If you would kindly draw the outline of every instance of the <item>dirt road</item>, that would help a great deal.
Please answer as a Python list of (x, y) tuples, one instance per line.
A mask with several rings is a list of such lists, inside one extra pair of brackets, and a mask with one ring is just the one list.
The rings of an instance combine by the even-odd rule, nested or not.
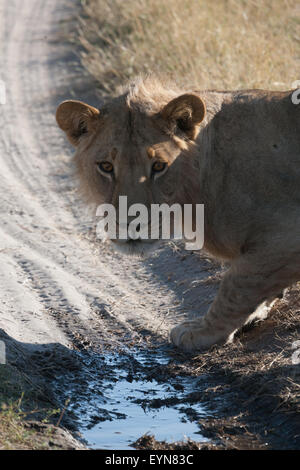
[(93, 90), (87, 87), (88, 81), (63, 33), (76, 13), (68, 2), (53, 0), (12, 0), (8, 2), (0, 0), (1, 79), (6, 86), (6, 103), (0, 106), (0, 192), (1, 206), (0, 267), (1, 305), (0, 326), (11, 339), (34, 351), (40, 346), (57, 344), (70, 349), (89, 344), (103, 351), (117, 347), (156, 344), (158, 348), (167, 344), (169, 328), (185, 316), (206, 310), (216, 290), (216, 283), (204, 281), (215, 272), (209, 261), (170, 245), (161, 248), (157, 254), (144, 261), (113, 254), (94, 239), (95, 218), (81, 203), (76, 193), (76, 183), (72, 178), (71, 155), (72, 151), (55, 122), (55, 110), (58, 103), (67, 97), (88, 100), (92, 104), (98, 104)]

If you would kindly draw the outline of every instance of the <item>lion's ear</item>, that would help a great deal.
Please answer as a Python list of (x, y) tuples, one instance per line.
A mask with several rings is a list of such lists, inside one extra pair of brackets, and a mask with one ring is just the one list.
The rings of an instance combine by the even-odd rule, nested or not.
[(176, 122), (178, 127), (183, 131), (187, 133), (190, 139), (194, 139), (196, 132), (196, 126), (201, 123), (204, 118), (206, 110), (204, 101), (196, 94), (184, 94), (170, 101), (163, 109), (161, 113), (164, 119), (171, 121)]
[(69, 100), (61, 103), (58, 107), (56, 113), (56, 119), (59, 126), (66, 134), (72, 145), (77, 146), (82, 135), (92, 133), (96, 128), (97, 122), (100, 114), (99, 110), (89, 105), (79, 101)]

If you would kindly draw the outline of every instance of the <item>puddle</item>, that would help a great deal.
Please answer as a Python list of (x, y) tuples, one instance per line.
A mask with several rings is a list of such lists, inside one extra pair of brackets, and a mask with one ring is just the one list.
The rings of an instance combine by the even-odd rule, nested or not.
[(158, 440), (164, 440), (168, 442), (181, 441), (188, 438), (198, 442), (208, 441), (201, 434), (197, 422), (199, 418), (206, 415), (204, 407), (195, 399), (194, 395), (197, 388), (197, 378), (182, 377), (177, 376), (164, 382), (159, 377), (159, 372), (156, 380), (156, 369), (170, 360), (167, 356), (156, 351), (149, 352), (135, 351), (135, 353), (98, 355), (87, 355), (80, 353), (80, 357), (86, 374), (73, 374), (64, 380), (64, 398), (71, 400), (67, 409), (75, 414), (80, 432), (90, 448), (122, 450), (132, 449), (131, 444), (144, 434), (148, 433)]
[[(82, 434), (92, 447), (107, 449), (126, 449), (131, 448), (130, 443), (134, 442), (137, 438), (146, 433), (154, 435), (157, 440), (165, 440), (169, 442), (183, 440), (188, 437), (194, 440), (199, 440), (199, 429), (196, 423), (191, 421), (185, 414), (183, 407), (179, 405), (171, 407), (166, 406), (162, 404), (159, 407), (151, 408), (161, 401), (170, 400), (176, 391), (172, 387), (151, 382), (147, 382), (135, 381), (130, 383), (125, 380), (121, 380), (113, 386), (109, 394), (105, 407), (106, 411), (110, 414), (115, 413), (119, 413), (119, 420), (104, 421), (96, 425), (91, 429), (83, 430)], [(198, 405), (197, 409), (193, 408), (193, 414), (203, 415), (203, 411)]]

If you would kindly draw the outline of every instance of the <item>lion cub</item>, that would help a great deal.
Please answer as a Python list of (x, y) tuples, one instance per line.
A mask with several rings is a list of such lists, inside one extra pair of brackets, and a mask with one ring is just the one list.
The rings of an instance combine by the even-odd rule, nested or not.
[[(266, 314), (267, 308), (283, 289), (300, 279), (300, 105), (293, 104), (292, 92), (275, 92), (255, 90), (225, 92), (181, 90), (152, 78), (137, 80), (121, 95), (103, 106), (100, 110), (78, 101), (65, 101), (59, 105), (56, 116), (58, 124), (76, 149), (74, 158), (83, 191), (89, 201), (97, 204), (110, 203), (118, 210), (119, 195), (127, 195), (128, 205), (139, 203), (149, 207), (153, 204), (204, 204), (205, 217), (204, 230), (204, 248), (217, 258), (229, 261), (231, 266), (223, 278), (218, 294), (206, 315), (177, 325), (171, 332), (171, 339), (174, 344), (186, 350), (203, 349), (231, 338), (234, 332), (256, 315)], [(158, 244), (155, 240), (137, 240), (129, 238), (125, 240), (113, 239), (112, 243), (123, 251), (142, 254)]]

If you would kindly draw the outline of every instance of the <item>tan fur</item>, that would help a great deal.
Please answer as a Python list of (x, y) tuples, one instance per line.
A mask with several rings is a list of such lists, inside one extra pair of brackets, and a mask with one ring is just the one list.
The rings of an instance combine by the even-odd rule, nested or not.
[[(236, 330), (253, 317), (253, 312), (266, 312), (266, 307), (285, 287), (300, 279), (300, 107), (291, 102), (291, 92), (273, 92), (257, 90), (230, 92), (181, 90), (152, 78), (134, 82), (122, 95), (114, 99), (100, 111), (71, 102), (61, 104), (57, 112), (57, 122), (77, 147), (75, 161), (83, 190), (88, 200), (95, 203), (110, 202), (117, 207), (119, 194), (128, 196), (128, 205), (139, 202), (149, 207), (152, 203), (205, 204), (205, 249), (217, 257), (229, 261), (232, 265), (223, 279), (217, 296), (205, 317), (181, 323), (171, 331), (171, 341), (186, 350), (207, 348), (213, 344), (228, 340)], [(110, 179), (98, 173), (94, 162), (102, 160), (114, 162), (115, 177)], [(167, 161), (168, 169), (162, 176), (154, 180), (151, 176), (151, 165), (155, 159)], [(151, 243), (136, 242), (128, 251), (144, 251)], [(78, 122), (84, 131), (81, 136)]]

